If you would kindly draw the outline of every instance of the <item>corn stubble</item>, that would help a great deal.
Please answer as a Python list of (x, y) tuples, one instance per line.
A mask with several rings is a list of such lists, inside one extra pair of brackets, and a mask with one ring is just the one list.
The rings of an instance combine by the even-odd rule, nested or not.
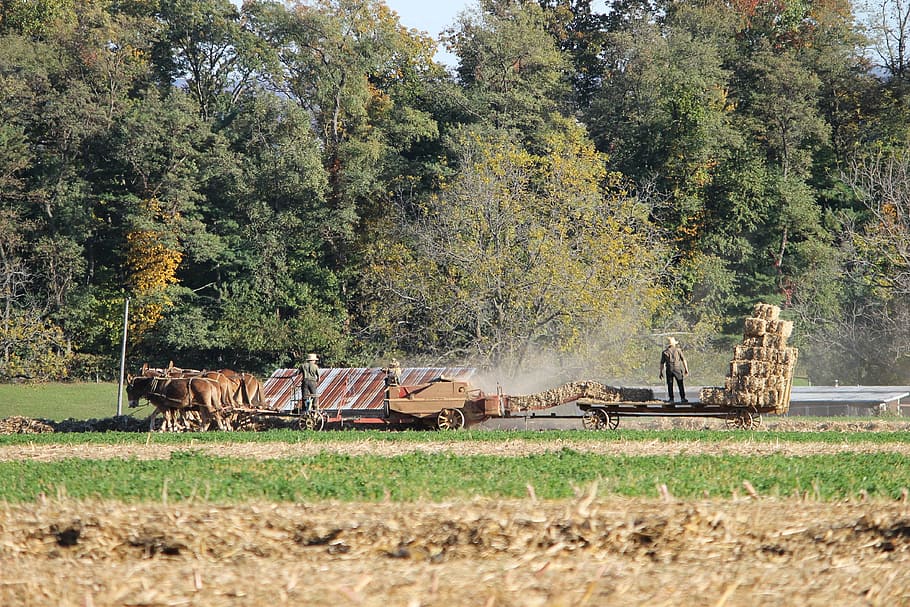
[(807, 495), (784, 500), (762, 498), (745, 482), (740, 499), (681, 503), (665, 491), (663, 500), (597, 499), (596, 486), (582, 489), (575, 500), (461, 500), (444, 503), (320, 504), (281, 505), (266, 503), (225, 506), (200, 504), (144, 505), (56, 500), (0, 508), (0, 604), (26, 606), (191, 605), (212, 607), (267, 604), (348, 605), (743, 605), (816, 604), (899, 605), (909, 601), (910, 536), (905, 532), (910, 515), (906, 501), (868, 503), (818, 503)]

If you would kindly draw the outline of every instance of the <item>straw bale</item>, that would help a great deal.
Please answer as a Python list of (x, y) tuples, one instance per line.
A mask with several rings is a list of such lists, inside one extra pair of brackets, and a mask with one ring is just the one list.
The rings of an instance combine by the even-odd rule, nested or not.
[(742, 345), (738, 345), (734, 347), (734, 360), (771, 360), (776, 353), (772, 349), (761, 347), (753, 347)]
[(779, 320), (769, 321), (767, 328), (767, 332), (776, 335), (780, 335), (788, 339), (792, 333), (793, 325), (792, 321)]
[(787, 338), (783, 335), (773, 335), (769, 334), (764, 336), (764, 339), (766, 347), (771, 348), (778, 350), (785, 348), (787, 345)]
[(757, 303), (753, 309), (753, 317), (759, 318), (768, 321), (773, 321), (778, 319), (780, 312), (780, 308), (771, 304)]
[(760, 376), (752, 375), (742, 378), (742, 384), (744, 391), (752, 393), (760, 393), (764, 391), (766, 387), (766, 378)]
[(757, 407), (758, 405), (757, 394), (741, 390), (740, 391), (736, 391), (731, 394), (730, 404), (733, 406), (742, 407)]
[(552, 389), (537, 393), (525, 395), (509, 395), (508, 400), (508, 406), (510, 411), (538, 410), (552, 407), (582, 399), (587, 399), (604, 402), (616, 402), (620, 401), (622, 393), (620, 388), (610, 386), (594, 381), (575, 381)]
[(725, 404), (727, 397), (725, 389), (722, 387), (704, 387), (700, 389), (699, 399), (702, 404), (715, 405), (721, 405)]
[(747, 336), (743, 338), (742, 346), (750, 348), (755, 348), (760, 349), (765, 347), (764, 336), (757, 336), (749, 337)]
[(757, 337), (766, 334), (767, 324), (765, 320), (758, 318), (751, 317), (745, 319), (744, 330), (744, 337)]
[(790, 347), (785, 349), (780, 357), (781, 358), (780, 363), (786, 365), (795, 365), (797, 357), (797, 348)]
[(782, 335), (775, 335), (766, 333), (761, 335), (744, 337), (742, 345), (745, 347), (767, 349), (781, 349), (787, 346), (787, 338)]
[(771, 372), (772, 364), (761, 360), (748, 360), (744, 361), (732, 361), (730, 374), (732, 377), (753, 376), (766, 376)]

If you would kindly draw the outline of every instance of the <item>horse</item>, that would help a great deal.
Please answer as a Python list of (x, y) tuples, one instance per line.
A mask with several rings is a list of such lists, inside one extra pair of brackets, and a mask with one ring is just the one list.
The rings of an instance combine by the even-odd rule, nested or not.
[(221, 430), (230, 430), (221, 415), (222, 405), (222, 390), (218, 382), (201, 377), (178, 378), (155, 376), (139, 376), (130, 378), (127, 387), (127, 394), (130, 407), (138, 407), (139, 399), (144, 397), (162, 413), (166, 420), (171, 420), (175, 411), (184, 412), (188, 410), (198, 410), (201, 418), (201, 427), (204, 432), (209, 428), (213, 418)]
[(237, 372), (230, 369), (220, 369), (218, 372), (225, 376), (234, 385), (235, 389), (233, 395), (234, 401), (239, 404), (261, 406), (263, 402), (261, 382), (252, 374), (245, 372)]

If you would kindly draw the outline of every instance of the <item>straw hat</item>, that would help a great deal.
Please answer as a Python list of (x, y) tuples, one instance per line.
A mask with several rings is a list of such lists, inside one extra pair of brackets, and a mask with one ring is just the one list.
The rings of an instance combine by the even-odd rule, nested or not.
[(677, 341), (674, 337), (670, 336), (671, 337), (667, 337), (666, 342), (668, 346), (674, 346), (679, 345)]
[(394, 358), (393, 358), (389, 366), (391, 367), (389, 368), (399, 368), (400, 366), (400, 364), (398, 360)]
[(306, 361), (317, 361), (318, 359), (317, 355), (314, 353), (309, 353), (306, 358)]

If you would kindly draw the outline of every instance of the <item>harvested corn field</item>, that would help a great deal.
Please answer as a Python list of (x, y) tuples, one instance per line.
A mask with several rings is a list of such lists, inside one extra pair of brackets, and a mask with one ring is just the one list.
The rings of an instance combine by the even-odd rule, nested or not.
[(673, 500), (598, 499), (582, 492), (577, 499), (557, 502), (466, 500), (443, 503), (278, 505), (266, 503), (228, 506), (182, 504), (178, 506), (56, 501), (1, 508), (0, 604), (25, 606), (192, 605), (211, 607), (246, 605), (422, 605), (426, 606), (601, 605), (906, 605), (910, 600), (910, 509), (906, 503), (820, 503), (745, 499), (734, 501), (681, 503)]

